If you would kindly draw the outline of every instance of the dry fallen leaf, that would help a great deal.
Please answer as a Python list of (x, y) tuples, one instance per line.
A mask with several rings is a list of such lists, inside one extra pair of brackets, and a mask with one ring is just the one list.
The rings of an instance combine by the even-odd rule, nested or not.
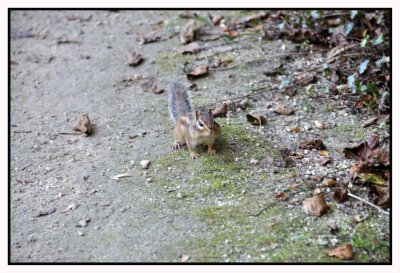
[(365, 218), (363, 214), (359, 214), (353, 217), (354, 222), (358, 223), (364, 220), (365, 220)]
[(195, 37), (195, 33), (197, 28), (196, 24), (194, 20), (190, 20), (182, 29), (180, 33), (180, 39), (182, 44), (186, 44), (191, 42), (193, 41)]
[(87, 226), (88, 222), (92, 221), (91, 220), (90, 218), (83, 218), (85, 219), (81, 219), (76, 225), (76, 227), (83, 227)]
[(265, 125), (266, 123), (266, 117), (258, 114), (247, 114), (246, 117), (247, 121), (251, 123), (253, 125)]
[(344, 188), (337, 188), (334, 194), (334, 198), (336, 202), (340, 203), (344, 202), (348, 199), (348, 195), (347, 186)]
[(335, 179), (331, 179), (327, 178), (323, 180), (322, 185), (324, 187), (333, 187), (337, 185), (337, 181)]
[(323, 124), (317, 120), (314, 121), (315, 126), (319, 129), (323, 129), (324, 128), (324, 124)]
[(329, 208), (327, 204), (323, 195), (318, 195), (307, 199), (303, 200), (303, 210), (304, 210), (306, 214), (313, 216), (320, 216), (326, 212)]
[(155, 94), (160, 94), (166, 91), (165, 90), (165, 89), (161, 87), (154, 85), (152, 89), (152, 92)]
[(144, 44), (157, 42), (166, 39), (161, 36), (153, 32), (149, 32), (151, 33), (139, 34), (138, 35), (137, 40), (139, 40), (140, 44)]
[(327, 150), (320, 150), (319, 153), (321, 156), (329, 156), (329, 154)]
[(64, 213), (70, 210), (74, 210), (79, 206), (75, 203), (73, 203), (71, 204), (62, 211), (60, 211)]
[(323, 144), (322, 140), (318, 139), (312, 139), (308, 140), (300, 140), (299, 147), (302, 149), (306, 149), (310, 150), (314, 149), (321, 150), (325, 150), (326, 148), (327, 147)]
[(388, 122), (389, 119), (389, 115), (381, 115), (373, 117), (372, 118), (368, 120), (362, 125), (364, 128), (374, 124), (377, 122), (381, 121)]
[(187, 74), (188, 79), (191, 79), (199, 77), (204, 75), (208, 73), (208, 66), (206, 65), (202, 65), (204, 66), (199, 66), (195, 68)]
[(349, 260), (347, 259), (352, 259), (353, 256), (352, 251), (352, 245), (348, 243), (344, 243), (346, 244), (343, 244), (334, 249), (332, 249), (327, 252), (328, 256), (334, 256), (339, 258)]
[(284, 192), (282, 192), (274, 196), (274, 199), (277, 200), (287, 200), (289, 196)]
[(118, 180), (121, 178), (128, 177), (132, 177), (133, 175), (134, 174), (127, 173), (124, 173), (116, 175), (112, 177), (111, 178), (111, 179)]
[(224, 115), (226, 115), (226, 114), (228, 110), (228, 105), (225, 103), (223, 103), (223, 104), (217, 107), (213, 110), (212, 109), (212, 114), (214, 118)]
[(384, 208), (388, 208), (390, 205), (390, 192), (389, 187), (382, 187), (374, 185), (372, 187), (372, 192), (374, 195), (372, 199), (374, 203)]
[(92, 132), (92, 126), (89, 119), (88, 115), (86, 114), (81, 113), (77, 119), (74, 125), (73, 130), (82, 132), (82, 133), (86, 134), (86, 136), (90, 135)]
[(150, 163), (150, 160), (142, 160), (140, 163), (142, 168), (145, 169), (147, 169)]
[(329, 162), (330, 164), (331, 158), (329, 157), (323, 156), (319, 158), (318, 163), (323, 166), (327, 165)]
[(179, 13), (179, 17), (187, 19), (192, 19), (198, 16), (198, 14), (196, 12), (188, 10), (185, 10)]
[(143, 62), (144, 58), (142, 54), (134, 51), (130, 51), (128, 54), (128, 65), (131, 66), (136, 66)]
[(301, 75), (296, 76), (294, 80), (294, 84), (299, 85), (306, 85), (313, 82), (315, 78), (316, 74), (316, 72), (308, 72), (304, 73), (299, 74)]
[(184, 54), (185, 53), (195, 53), (199, 51), (200, 51), (200, 47), (198, 43), (194, 42), (192, 42), (188, 44), (179, 48), (177, 51), (180, 53)]
[(331, 231), (336, 231), (338, 229), (337, 224), (335, 221), (331, 221), (327, 223), (329, 224), (328, 225), (331, 229)]
[(285, 115), (291, 115), (294, 111), (294, 110), (287, 107), (283, 105), (279, 104), (271, 111), (273, 111), (280, 114)]
[(239, 32), (235, 30), (229, 29), (227, 29), (223, 31), (228, 35), (226, 36), (228, 36), (232, 38), (234, 38), (238, 36), (239, 34)]
[(190, 258), (190, 256), (188, 255), (182, 254), (180, 261), (183, 262), (185, 262), (189, 260)]
[(39, 213), (35, 215), (35, 217), (39, 217), (48, 215), (54, 213), (56, 210), (57, 209), (53, 207), (49, 207), (39, 211)]
[(300, 127), (298, 126), (294, 126), (290, 127), (287, 127), (286, 130), (291, 133), (296, 133), (300, 132)]
[(371, 160), (376, 156), (378, 155), (380, 151), (377, 147), (379, 143), (379, 136), (375, 135), (372, 135), (368, 140), (360, 144), (353, 145), (349, 147), (345, 147), (343, 151), (345, 158), (358, 160), (359, 161), (367, 161)]

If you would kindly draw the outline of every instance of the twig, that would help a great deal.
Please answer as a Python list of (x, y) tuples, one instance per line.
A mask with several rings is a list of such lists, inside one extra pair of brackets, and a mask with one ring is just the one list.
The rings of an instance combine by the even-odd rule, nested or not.
[(276, 203), (277, 202), (273, 202), (271, 203), (266, 206), (265, 206), (262, 208), (257, 212), (253, 214), (248, 215), (250, 216), (256, 217), (258, 216), (266, 210), (270, 208), (270, 207)]
[(381, 213), (386, 215), (390, 215), (390, 213), (375, 205), (357, 196), (353, 194), (348, 190), (348, 196), (352, 197), (375, 208), (379, 210), (380, 213), (381, 211)]
[(243, 65), (247, 65), (267, 60), (267, 59), (281, 57), (296, 55), (307, 55), (312, 53), (306, 52), (289, 52), (287, 53), (273, 54), (265, 56), (265, 57), (244, 62), (234, 65), (228, 67), (224, 67), (212, 69), (212, 70), (217, 71), (222, 71), (235, 68)]
[(29, 130), (24, 130), (20, 131), (14, 131), (14, 133), (30, 133), (33, 131)]
[(78, 133), (76, 132), (77, 133), (63, 132), (58, 132), (59, 135), (79, 135), (82, 133)]

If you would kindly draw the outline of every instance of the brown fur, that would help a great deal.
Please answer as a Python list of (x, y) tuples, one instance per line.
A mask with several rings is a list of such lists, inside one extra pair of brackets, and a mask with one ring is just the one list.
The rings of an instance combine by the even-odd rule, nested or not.
[[(221, 129), (219, 125), (215, 122), (213, 117), (209, 110), (208, 112), (199, 112), (199, 111), (188, 113), (180, 117), (179, 118), (176, 123), (173, 132), (175, 142), (170, 146), (175, 149), (180, 148), (182, 144), (186, 143), (191, 154), (190, 155), (191, 158), (196, 159), (198, 155), (195, 148), (199, 145), (204, 144), (208, 145), (208, 154), (212, 155), (216, 153), (216, 151), (213, 146), (214, 146), (216, 138), (221, 134)], [(202, 122), (203, 126), (199, 126)]]

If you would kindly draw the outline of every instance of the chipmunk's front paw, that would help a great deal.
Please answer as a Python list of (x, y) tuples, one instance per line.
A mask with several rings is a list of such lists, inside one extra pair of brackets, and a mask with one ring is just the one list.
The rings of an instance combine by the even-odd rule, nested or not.
[(190, 156), (191, 159), (198, 159), (199, 155), (195, 153), (191, 153)]
[(181, 144), (179, 142), (175, 142), (169, 146), (171, 147), (171, 148), (176, 150), (177, 149), (181, 148)]
[(214, 149), (208, 149), (208, 152), (206, 152), (210, 155), (216, 155), (216, 150)]

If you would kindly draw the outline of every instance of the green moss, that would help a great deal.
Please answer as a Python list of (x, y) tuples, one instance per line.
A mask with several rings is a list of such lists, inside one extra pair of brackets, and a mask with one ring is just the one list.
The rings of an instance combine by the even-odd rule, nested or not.
[(190, 55), (178, 53), (179, 52), (173, 52), (169, 51), (171, 52), (164, 52), (160, 53), (157, 59), (156, 58), (157, 71), (162, 74), (176, 74), (184, 65), (186, 63), (190, 62), (191, 58)]

